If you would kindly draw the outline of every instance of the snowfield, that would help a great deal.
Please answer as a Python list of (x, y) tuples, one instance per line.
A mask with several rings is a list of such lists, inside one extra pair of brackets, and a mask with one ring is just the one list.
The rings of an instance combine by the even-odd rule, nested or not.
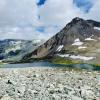
[(75, 59), (77, 59), (86, 60), (86, 61), (94, 59), (96, 57), (88, 57), (77, 55), (78, 56), (72, 55), (71, 54), (70, 58)]
[(72, 45), (74, 45), (79, 46), (83, 44), (83, 42), (81, 42), (79, 38), (77, 39), (76, 39)]
[(79, 47), (77, 48), (79, 49), (86, 49), (88, 47), (81, 46)]
[(68, 57), (74, 59), (80, 59), (85, 61), (89, 61), (90, 60), (95, 59), (95, 57), (89, 57), (77, 55), (65, 54), (58, 54), (58, 56), (62, 57), (66, 57), (67, 58)]
[(100, 27), (94, 27), (94, 29), (100, 30)]
[(84, 40), (89, 41), (96, 41), (96, 40), (91, 38), (91, 37), (87, 38)]
[(61, 51), (64, 46), (62, 45), (60, 45), (57, 49), (57, 51)]

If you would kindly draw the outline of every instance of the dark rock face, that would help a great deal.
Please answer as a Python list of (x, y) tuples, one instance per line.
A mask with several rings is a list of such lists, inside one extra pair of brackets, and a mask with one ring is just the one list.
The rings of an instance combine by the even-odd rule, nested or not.
[(26, 61), (31, 59), (38, 58), (52, 57), (57, 51), (57, 49), (60, 45), (64, 45), (63, 46), (64, 49), (64, 46), (69, 45), (71, 45), (74, 41), (74, 40), (78, 38), (79, 38), (83, 43), (85, 39), (93, 35), (96, 36), (96, 35), (100, 36), (100, 31), (95, 30), (94, 27), (96, 27), (100, 26), (100, 23), (92, 20), (85, 20), (77, 17), (75, 18), (69, 23), (59, 32), (57, 34), (47, 41), (42, 45), (40, 46), (35, 50), (31, 53), (24, 56), (22, 60), (22, 61)]
[(90, 23), (94, 25), (92, 26), (99, 27), (100, 27), (100, 22), (99, 22), (92, 20), (86, 20)]

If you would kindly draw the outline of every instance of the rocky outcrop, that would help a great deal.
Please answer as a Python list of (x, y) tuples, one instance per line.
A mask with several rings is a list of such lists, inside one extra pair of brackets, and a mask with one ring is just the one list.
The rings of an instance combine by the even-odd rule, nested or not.
[[(80, 41), (84, 42), (86, 38), (88, 38), (92, 36), (100, 37), (100, 32), (99, 30), (95, 30), (94, 27), (96, 27), (100, 25), (100, 23), (95, 21), (89, 20), (85, 20), (77, 17), (75, 18), (69, 23), (59, 32), (57, 34), (47, 41), (42, 45), (40, 46), (32, 52), (28, 54), (23, 57), (22, 61), (27, 61), (33, 59), (38, 59), (36, 58), (42, 59), (48, 57), (46, 58), (50, 57), (55, 56), (53, 55), (59, 51), (59, 50), (57, 49), (62, 47), (60, 46), (64, 46), (61, 48), (64, 48), (65, 48), (68, 46), (73, 44), (73, 43), (77, 38), (81, 40)], [(65, 50), (66, 52), (67, 50), (65, 49)], [(64, 51), (64, 49), (62, 50)]]
[(100, 22), (99, 22), (92, 20), (86, 20), (90, 23), (94, 25), (92, 26), (99, 27), (100, 27)]

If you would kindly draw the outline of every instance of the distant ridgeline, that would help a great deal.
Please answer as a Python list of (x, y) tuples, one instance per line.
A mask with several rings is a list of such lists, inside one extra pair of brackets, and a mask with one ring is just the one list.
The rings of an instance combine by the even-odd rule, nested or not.
[(31, 52), (38, 46), (42, 43), (41, 39), (40, 41), (35, 40), (31, 41), (27, 40), (11, 39), (4, 39), (6, 40), (1, 40), (0, 43), (0, 60), (7, 61), (18, 61), (26, 54)]

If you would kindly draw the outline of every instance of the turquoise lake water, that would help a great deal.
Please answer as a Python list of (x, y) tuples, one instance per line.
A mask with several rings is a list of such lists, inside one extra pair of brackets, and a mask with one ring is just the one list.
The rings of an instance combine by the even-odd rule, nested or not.
[(53, 64), (49, 62), (42, 61), (40, 62), (27, 63), (17, 64), (6, 64), (1, 67), (6, 68), (19, 68), (32, 67), (54, 67), (52, 68), (58, 67), (62, 67), (75, 68), (85, 69), (90, 70), (96, 70), (100, 71), (100, 67), (96, 66), (94, 67), (93, 65), (85, 64), (73, 64), (69, 65), (57, 64)]

